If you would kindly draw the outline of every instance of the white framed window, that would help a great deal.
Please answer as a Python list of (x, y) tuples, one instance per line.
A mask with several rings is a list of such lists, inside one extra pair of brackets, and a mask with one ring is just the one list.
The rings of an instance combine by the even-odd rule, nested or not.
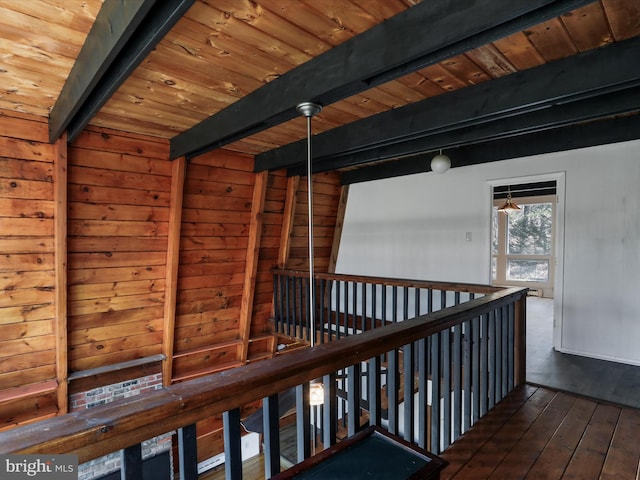
[(517, 197), (512, 199), (521, 209), (506, 214), (497, 210), (504, 203), (504, 199), (495, 199), (493, 206), (492, 237), (492, 283), (496, 285), (511, 285), (524, 286), (544, 291), (545, 296), (553, 296), (555, 252), (555, 220), (556, 195)]

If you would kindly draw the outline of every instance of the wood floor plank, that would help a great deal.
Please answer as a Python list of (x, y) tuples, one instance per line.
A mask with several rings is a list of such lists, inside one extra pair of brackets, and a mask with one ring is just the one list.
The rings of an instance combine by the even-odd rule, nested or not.
[(596, 408), (597, 402), (579, 398), (575, 402), (565, 418), (550, 440), (525, 478), (529, 480), (560, 480), (562, 476)]
[(592, 418), (563, 476), (563, 480), (582, 480), (597, 479), (600, 475), (613, 434), (621, 412), (621, 408), (610, 405), (599, 404), (596, 409)]
[(534, 464), (560, 425), (575, 402), (577, 398), (559, 392), (555, 397), (508, 454), (504, 460), (489, 478), (497, 480), (510, 479), (508, 480), (524, 479), (528, 472)]
[(494, 434), (459, 471), (452, 479), (459, 480), (486, 480), (501, 463), (505, 457), (514, 447), (521, 438), (556, 395), (555, 392), (541, 388), (536, 391), (524, 405)]
[(620, 415), (609, 451), (606, 457), (600, 480), (637, 479), (639, 475), (640, 465), (640, 449), (638, 446), (638, 432), (640, 432), (640, 410), (624, 408)]
[(471, 430), (467, 432), (440, 456), (450, 463), (441, 473), (441, 480), (450, 480), (464, 465), (512, 416), (536, 391), (536, 387), (525, 385), (517, 389), (509, 395), (475, 424)]

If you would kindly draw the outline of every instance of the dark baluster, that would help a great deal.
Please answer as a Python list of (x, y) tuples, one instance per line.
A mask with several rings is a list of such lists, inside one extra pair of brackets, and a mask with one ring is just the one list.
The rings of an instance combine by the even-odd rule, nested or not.
[(414, 347), (413, 343), (403, 346), (403, 359), (404, 381), (404, 439), (410, 442), (414, 442), (414, 366)]
[(427, 313), (429, 313), (433, 312), (433, 289), (429, 288), (427, 291)]
[(397, 323), (398, 319), (398, 287), (394, 285), (393, 287), (392, 285), (392, 321), (393, 323)]
[(480, 416), (480, 398), (487, 393), (483, 392), (480, 381), (482, 368), (480, 360), (481, 341), (480, 338), (481, 325), (480, 327), (481, 320), (480, 316), (471, 320), (471, 336), (472, 340), (471, 351), (471, 360), (469, 369), (471, 374), (471, 381), (472, 387), (469, 389), (470, 397), (472, 397), (472, 404), (471, 413), (472, 411), (471, 425), (476, 423)]
[(291, 306), (290, 283), (290, 279), (287, 275), (285, 278), (285, 290), (286, 320), (286, 333), (288, 336), (292, 336), (291, 329)]
[(382, 325), (383, 327), (386, 323), (387, 319), (387, 288), (384, 284), (381, 287), (381, 314)]
[(310, 456), (311, 452), (310, 443), (310, 436), (311, 432), (310, 423), (309, 386), (308, 383), (296, 386), (296, 425), (297, 447), (297, 461), (301, 462)]
[(292, 308), (292, 314), (291, 318), (293, 333), (292, 331), (292, 336), (303, 338), (303, 332), (298, 330), (299, 315), (298, 314), (299, 303), (298, 286), (300, 279), (294, 277), (292, 280), (292, 301), (293, 299)]
[(502, 397), (502, 364), (503, 357), (502, 353), (502, 308), (495, 309), (495, 388), (495, 397), (494, 405), (500, 401)]
[(431, 452), (438, 454), (440, 453), (440, 427), (441, 409), (440, 405), (441, 389), (441, 383), (442, 379), (441, 375), (440, 366), (441, 344), (440, 333), (436, 333), (430, 337), (431, 361), (431, 371), (432, 387), (431, 404), (432, 408), (431, 415)]
[(484, 314), (481, 318), (481, 333), (480, 356), (481, 365), (480, 386), (480, 399), (479, 418), (485, 415), (487, 411), (490, 385), (489, 380), (489, 353), (490, 349), (489, 334), (489, 314)]
[(496, 402), (496, 386), (497, 382), (496, 377), (496, 350), (498, 342), (497, 343), (496, 330), (495, 312), (493, 309), (489, 314), (488, 321), (489, 325), (488, 334), (489, 345), (488, 346), (488, 373), (489, 379), (488, 383), (489, 395), (488, 403), (487, 407), (489, 410), (493, 408)]
[(319, 333), (319, 342), (320, 344), (324, 343), (324, 332), (325, 298), (325, 280), (321, 278), (318, 282), (319, 284), (318, 301), (317, 299), (318, 307), (318, 314), (316, 324), (316, 329)]
[(283, 333), (282, 326), (282, 315), (281, 294), (279, 284), (281, 280), (279, 274), (274, 274), (273, 279), (274, 305), (274, 316), (275, 328), (276, 332)]
[(337, 340), (341, 337), (340, 326), (340, 320), (341, 290), (340, 285), (341, 287), (341, 281), (336, 281), (336, 298), (335, 303), (336, 307), (335, 312), (335, 334)]
[(428, 399), (429, 364), (428, 359), (428, 349), (427, 347), (428, 339), (422, 339), (418, 341), (418, 359), (417, 363), (418, 377), (418, 445), (424, 449), (428, 449), (429, 445), (428, 426), (428, 403), (431, 399)]
[(197, 443), (196, 424), (191, 424), (178, 429), (178, 444), (179, 462), (180, 480), (198, 480), (198, 466)]
[(330, 374), (323, 377), (324, 389), (323, 420), (323, 439), (324, 447), (328, 448), (336, 443), (337, 413), (337, 399), (336, 374)]
[(396, 348), (387, 353), (387, 386), (386, 390), (388, 402), (388, 431), (394, 434), (398, 434), (399, 406), (399, 402), (398, 393), (400, 385), (399, 382), (399, 367), (398, 352)]
[[(453, 438), (454, 442), (461, 434), (462, 430), (462, 413), (463, 409), (462, 388), (462, 376), (463, 372), (462, 351), (462, 325), (458, 324), (453, 327), (452, 362), (453, 400), (452, 410), (453, 410)], [(459, 292), (456, 292), (457, 299), (459, 300)]]
[(359, 329), (358, 326), (357, 315), (358, 307), (357, 303), (358, 299), (357, 293), (358, 287), (358, 283), (353, 281), (352, 286), (352, 334), (356, 334)]
[(348, 395), (348, 435), (351, 436), (358, 432), (360, 428), (360, 417), (361, 389), (361, 366), (359, 362), (358, 364), (348, 367), (347, 372), (348, 383), (347, 387)]
[(514, 349), (515, 341), (515, 305), (512, 303), (508, 305), (508, 364), (509, 368), (508, 375), (508, 391), (512, 391), (514, 387), (514, 371), (515, 353)]
[(135, 480), (142, 479), (142, 453), (141, 444), (137, 444), (121, 450), (120, 454), (121, 460), (121, 480)]
[(361, 303), (362, 307), (361, 318), (361, 326), (363, 331), (367, 330), (366, 326), (367, 312), (371, 309), (368, 309), (367, 297), (368, 297), (367, 293), (368, 285), (367, 283), (362, 283), (362, 292), (361, 296), (362, 300)]
[(343, 307), (344, 311), (343, 316), (343, 331), (345, 336), (349, 335), (348, 331), (349, 321), (349, 282), (345, 280), (344, 285), (344, 290)]
[(452, 418), (451, 407), (451, 369), (452, 367), (450, 329), (446, 329), (441, 332), (442, 344), (442, 383), (443, 411), (442, 413), (444, 421), (443, 430), (443, 449), (446, 449), (449, 445), (451, 441), (451, 422)]
[(468, 321), (463, 324), (462, 353), (462, 379), (464, 396), (463, 400), (464, 404), (463, 409), (463, 420), (462, 431), (465, 432), (471, 427), (472, 403), (471, 399), (472, 395), (472, 383), (471, 378), (473, 369), (477, 368), (477, 364), (472, 367), (471, 358), (472, 339), (471, 326), (472, 321)]
[(508, 392), (509, 360), (509, 347), (508, 324), (508, 306), (501, 307), (501, 342), (502, 346), (501, 351), (501, 356), (502, 364), (501, 371), (502, 375), (501, 384), (501, 399), (505, 397)]
[(371, 302), (371, 329), (375, 329), (376, 327), (377, 311), (377, 285), (373, 284), (372, 283)]
[(241, 443), (240, 420), (240, 409), (237, 408), (223, 413), (224, 450), (225, 454), (225, 476), (226, 480), (242, 480), (242, 464)]
[(368, 387), (368, 396), (369, 418), (370, 425), (381, 425), (381, 378), (380, 357), (376, 356), (368, 360), (367, 365)]
[(264, 450), (264, 457), (265, 477), (269, 478), (280, 471), (280, 449), (279, 424), (278, 393), (277, 394), (264, 398), (262, 407), (263, 411)]

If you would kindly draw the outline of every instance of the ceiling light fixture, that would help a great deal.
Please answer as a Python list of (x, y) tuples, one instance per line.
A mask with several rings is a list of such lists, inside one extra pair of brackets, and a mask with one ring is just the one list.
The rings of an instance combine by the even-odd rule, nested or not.
[[(313, 201), (312, 178), (312, 143), (311, 118), (322, 110), (322, 106), (312, 102), (304, 102), (297, 105), (297, 111), (307, 119), (307, 175), (308, 205), (308, 246), (309, 250), (308, 254), (309, 272), (309, 308), (310, 344), (312, 348), (316, 345), (315, 307), (314, 257), (313, 236)], [(322, 405), (324, 401), (324, 387), (322, 383), (313, 381), (310, 385), (309, 398), (310, 405), (315, 406)]]
[(432, 171), (439, 174), (445, 173), (451, 166), (451, 162), (450, 158), (442, 153), (442, 148), (437, 155), (432, 158), (430, 166)]
[(501, 206), (498, 209), (498, 211), (507, 214), (521, 209), (517, 204), (512, 201), (512, 198), (510, 190), (510, 186), (508, 186), (508, 190), (506, 202)]

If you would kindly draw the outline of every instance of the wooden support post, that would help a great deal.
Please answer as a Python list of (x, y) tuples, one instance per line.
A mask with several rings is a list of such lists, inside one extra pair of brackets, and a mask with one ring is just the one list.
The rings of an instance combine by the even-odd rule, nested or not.
[(54, 220), (55, 268), (55, 310), (56, 358), (57, 402), (59, 414), (64, 414), (68, 412), (68, 362), (67, 309), (67, 209), (68, 168), (67, 140), (66, 132), (55, 142), (54, 173), (54, 197), (55, 207)]
[(287, 265), (289, 256), (291, 237), (296, 207), (297, 192), (299, 187), (300, 177), (298, 176), (288, 178), (282, 224), (280, 246), (277, 265), (279, 269), (285, 269)]
[(249, 343), (255, 287), (262, 231), (262, 227), (267, 185), (268, 177), (268, 172), (264, 171), (256, 174), (252, 202), (251, 217), (247, 250), (242, 298), (240, 311), (239, 328), (239, 334), (242, 341), (239, 359), (242, 362), (246, 362), (248, 358)]
[(184, 156), (174, 161), (172, 171), (171, 194), (171, 203), (169, 215), (169, 224), (166, 269), (166, 279), (164, 313), (163, 338), (162, 351), (165, 357), (162, 365), (163, 383), (166, 387), (172, 383), (174, 335), (175, 331), (175, 323), (180, 244), (182, 212), (184, 185), (187, 164)]
[(514, 335), (514, 382), (515, 386), (523, 385), (526, 381), (526, 294), (524, 294), (515, 302)]

